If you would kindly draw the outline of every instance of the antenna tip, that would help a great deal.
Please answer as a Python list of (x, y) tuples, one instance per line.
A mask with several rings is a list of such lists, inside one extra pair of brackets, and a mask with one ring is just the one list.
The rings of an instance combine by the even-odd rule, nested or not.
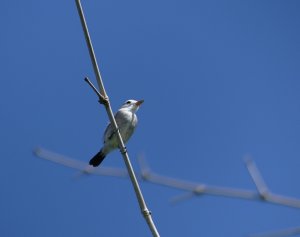
[(34, 155), (38, 156), (39, 152), (40, 154), (41, 149), (37, 147), (38, 148), (34, 148), (32, 152), (33, 152)]

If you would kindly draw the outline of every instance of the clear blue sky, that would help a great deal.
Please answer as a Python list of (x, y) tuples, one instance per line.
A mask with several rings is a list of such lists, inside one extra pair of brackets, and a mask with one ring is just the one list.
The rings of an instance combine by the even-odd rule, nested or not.
[[(252, 155), (273, 192), (300, 198), (299, 182), (300, 178), (300, 33), (300, 2), (295, 0), (285, 1), (198, 1), (194, 0), (170, 1), (107, 0), (103, 1), (82, 1), (104, 82), (115, 111), (127, 98), (146, 99), (138, 113), (139, 126), (127, 147), (135, 169), (139, 169), (135, 157), (143, 152), (154, 170), (164, 175), (216, 185), (250, 189), (255, 189), (241, 159), (246, 154)], [(0, 42), (1, 83), (0, 90), (0, 115), (1, 161), (0, 184), (1, 189), (0, 208), (0, 236), (74, 236), (151, 236), (140, 213), (130, 181), (115, 178), (93, 176), (74, 179), (75, 171), (34, 157), (31, 152), (34, 147), (41, 146), (86, 162), (100, 149), (102, 133), (107, 123), (107, 117), (103, 108), (98, 105), (96, 97), (83, 80), (85, 75), (95, 81), (85, 41), (74, 1), (5, 1), (1, 5), (0, 24), (2, 31)], [(248, 234), (300, 225), (300, 210), (256, 202), (209, 196), (197, 197), (174, 206), (170, 205), (169, 198), (182, 192), (148, 183), (140, 183), (146, 199), (161, 236), (204, 236), (209, 237), (230, 236), (239, 237)], [(124, 167), (124, 163), (119, 153), (115, 151), (103, 162), (103, 166)]]

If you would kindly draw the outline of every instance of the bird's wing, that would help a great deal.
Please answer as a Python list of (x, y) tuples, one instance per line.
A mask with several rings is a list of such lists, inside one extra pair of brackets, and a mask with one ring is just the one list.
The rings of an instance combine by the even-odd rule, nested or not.
[(110, 125), (109, 123), (105, 130), (103, 137), (103, 142), (105, 143), (112, 138), (112, 136), (114, 133), (111, 123)]
[[(115, 131), (113, 127), (110, 122), (106, 128), (105, 132), (104, 133), (103, 139), (104, 143), (108, 141), (109, 139), (110, 141), (115, 133)], [(123, 112), (118, 111), (115, 115), (114, 117), (115, 117), (116, 122), (118, 125), (118, 127), (122, 127), (123, 125), (126, 121), (125, 122), (124, 117), (122, 113)]]

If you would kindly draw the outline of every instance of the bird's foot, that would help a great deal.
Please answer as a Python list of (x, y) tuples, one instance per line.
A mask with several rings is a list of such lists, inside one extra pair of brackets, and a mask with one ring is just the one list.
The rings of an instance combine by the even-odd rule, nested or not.
[(121, 155), (122, 154), (126, 154), (127, 153), (127, 149), (125, 145), (124, 147), (120, 148)]
[(106, 106), (106, 104), (107, 106), (109, 101), (108, 97), (100, 96), (99, 95), (99, 100), (98, 100), (100, 104), (102, 104)]

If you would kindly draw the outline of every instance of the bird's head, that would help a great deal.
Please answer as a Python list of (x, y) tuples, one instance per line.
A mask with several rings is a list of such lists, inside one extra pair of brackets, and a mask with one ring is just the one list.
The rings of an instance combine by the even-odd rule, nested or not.
[(126, 101), (125, 101), (121, 108), (122, 109), (127, 109), (131, 111), (131, 112), (135, 112), (139, 109), (140, 105), (144, 102), (144, 100), (140, 100), (138, 101), (131, 99)]

